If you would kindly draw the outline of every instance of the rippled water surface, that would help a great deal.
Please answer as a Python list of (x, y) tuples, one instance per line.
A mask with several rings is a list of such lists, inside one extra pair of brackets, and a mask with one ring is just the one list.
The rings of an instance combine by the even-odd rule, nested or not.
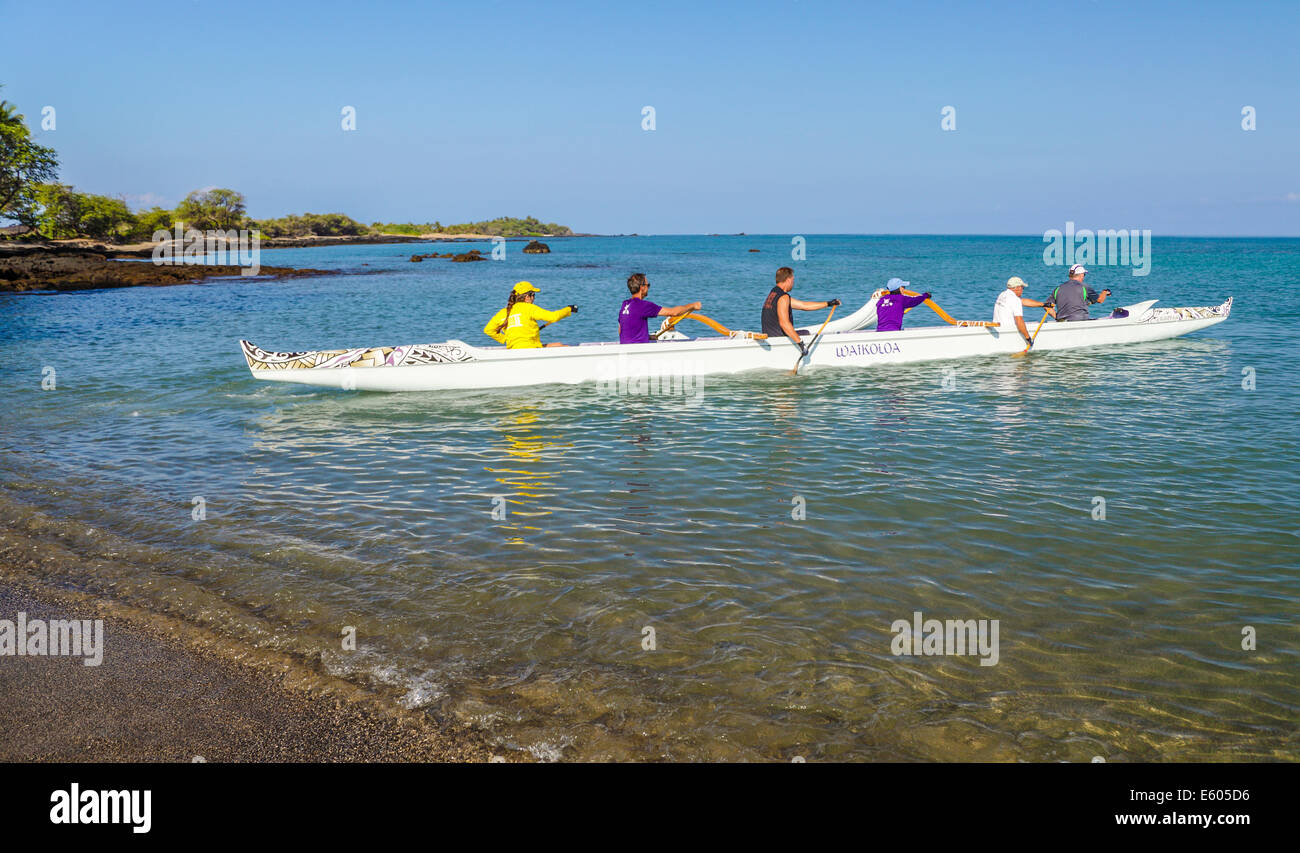
[[(647, 271), (661, 304), (703, 299), (706, 313), (734, 328), (753, 328), (773, 271), (789, 257), (790, 237), (555, 239), (552, 254), (479, 264), (409, 263), (412, 245), (265, 251), (263, 263), (345, 269), (346, 275), (278, 282), (230, 281), (194, 286), (0, 297), (0, 348), (9, 367), (0, 397), (0, 508), (12, 529), (58, 538), (84, 558), (59, 579), (181, 615), (249, 643), (298, 652), (409, 705), (480, 725), (498, 745), (548, 759), (714, 759), (1235, 760), (1300, 758), (1298, 745), (1297, 388), (1300, 240), (1157, 240), (1151, 276), (1103, 268), (1088, 283), (1115, 289), (1115, 304), (1210, 305), (1238, 297), (1228, 322), (1186, 338), (1128, 347), (863, 370), (710, 377), (697, 399), (603, 396), (585, 385), (452, 394), (353, 394), (253, 381), (236, 347), (239, 337), (278, 350), (483, 339), (478, 331), (519, 277), (541, 286), (540, 305), (582, 309), (544, 334), (568, 342), (609, 339), (628, 272)], [(985, 319), (1006, 276), (1021, 274), (1039, 298), (1063, 276), (1044, 267), (1039, 239), (809, 237), (795, 295), (858, 303), (893, 274), (912, 280), (958, 317)], [(891, 624), (918, 611), (932, 618), (999, 620), (997, 665), (969, 656), (893, 656)], [(359, 651), (339, 650), (342, 625), (358, 627)], [(40, 389), (45, 366), (55, 369), (57, 390)], [(1244, 627), (1254, 628), (1258, 647), (1242, 649)], [(194, 497), (202, 497), (207, 519), (193, 521)]]

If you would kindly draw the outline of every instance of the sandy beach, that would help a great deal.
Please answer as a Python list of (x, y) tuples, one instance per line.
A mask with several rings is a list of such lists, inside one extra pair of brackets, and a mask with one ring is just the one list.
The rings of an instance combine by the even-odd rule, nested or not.
[(42, 545), (7, 532), (0, 536), (0, 619), (14, 620), (22, 612), (28, 620), (69, 618), (104, 621), (104, 655), (100, 666), (86, 666), (80, 657), (0, 656), (0, 692), (7, 698), (0, 706), (0, 760), (24, 762), (481, 762), (493, 760), (493, 751), (474, 733), (389, 704), (357, 687), (318, 673), (285, 656), (213, 653), (221, 645), (194, 627), (166, 616), (140, 611), (108, 599), (45, 586), (18, 568), (52, 556)]

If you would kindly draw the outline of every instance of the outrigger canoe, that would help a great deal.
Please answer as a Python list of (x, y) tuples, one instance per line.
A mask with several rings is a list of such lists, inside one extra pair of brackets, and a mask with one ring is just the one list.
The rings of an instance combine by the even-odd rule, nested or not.
[[(577, 346), (511, 350), (498, 346), (478, 347), (456, 339), (442, 343), (299, 352), (271, 352), (244, 340), (239, 343), (254, 378), (354, 390), (394, 392), (498, 388), (551, 384), (608, 383), (643, 377), (672, 379), (758, 370), (789, 370), (799, 360), (797, 348), (786, 338), (769, 340), (760, 334), (731, 331), (704, 316), (691, 315), (720, 333), (716, 336), (696, 337), (685, 335), (667, 319), (655, 340), (646, 344), (586, 343)], [(857, 313), (829, 325), (812, 346), (801, 366), (857, 368), (925, 361), (1014, 354), (1025, 348), (1018, 331), (980, 322), (957, 322), (933, 305), (949, 325), (880, 332), (864, 328), (873, 322), (877, 292)], [(1108, 317), (1086, 321), (1044, 323), (1033, 347), (1035, 352), (1130, 344), (1178, 337), (1226, 321), (1233, 303), (1231, 298), (1216, 307), (1154, 308), (1156, 299), (1118, 308)]]

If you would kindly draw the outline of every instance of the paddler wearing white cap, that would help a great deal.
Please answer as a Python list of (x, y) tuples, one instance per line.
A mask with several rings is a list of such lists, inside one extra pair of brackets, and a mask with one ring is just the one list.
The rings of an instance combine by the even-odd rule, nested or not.
[(1091, 320), (1088, 308), (1088, 304), (1101, 304), (1112, 291), (1105, 289), (1098, 293), (1085, 286), (1084, 279), (1087, 270), (1080, 264), (1075, 264), (1070, 267), (1068, 280), (1055, 289), (1046, 304), (1054, 307), (1057, 322)]
[[(528, 281), (519, 281), (512, 289), (505, 308), (501, 309), (488, 321), (483, 330), (484, 334), (500, 343), (504, 343), (508, 349), (523, 348), (539, 348), (543, 346), (540, 340), (541, 325), (553, 323), (577, 311), (577, 305), (570, 305), (555, 311), (547, 311), (534, 304), (535, 294), (541, 291)], [(566, 346), (561, 343), (550, 343), (545, 346)]]
[(995, 302), (993, 319), (1003, 329), (1015, 328), (1025, 340), (1028, 345), (1032, 344), (1032, 339), (1026, 327), (1023, 317), (1023, 305), (1042, 307), (1045, 303), (1022, 296), (1026, 284), (1019, 276), (1013, 276), (1006, 282), (1006, 288), (1000, 293)]

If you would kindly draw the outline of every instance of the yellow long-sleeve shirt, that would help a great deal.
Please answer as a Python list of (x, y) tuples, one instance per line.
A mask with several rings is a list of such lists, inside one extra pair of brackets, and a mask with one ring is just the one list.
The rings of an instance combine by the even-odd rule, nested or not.
[(548, 311), (528, 302), (517, 302), (510, 309), (509, 322), (503, 334), (497, 331), (506, 316), (506, 309), (501, 309), (488, 321), (483, 330), (486, 335), (509, 348), (541, 348), (539, 321), (548, 325), (569, 316), (573, 311), (567, 306), (556, 311)]

